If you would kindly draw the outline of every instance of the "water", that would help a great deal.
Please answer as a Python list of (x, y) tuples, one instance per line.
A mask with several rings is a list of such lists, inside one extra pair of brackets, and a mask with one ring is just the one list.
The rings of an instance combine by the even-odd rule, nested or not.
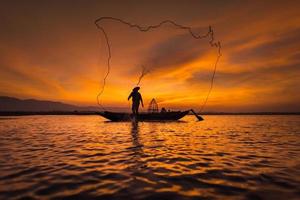
[(0, 118), (0, 199), (300, 199), (300, 116), (205, 116), (205, 122), (196, 122), (193, 116), (186, 116), (181, 122), (163, 123), (116, 123), (108, 122), (97, 116), (25, 116), (27, 117)]

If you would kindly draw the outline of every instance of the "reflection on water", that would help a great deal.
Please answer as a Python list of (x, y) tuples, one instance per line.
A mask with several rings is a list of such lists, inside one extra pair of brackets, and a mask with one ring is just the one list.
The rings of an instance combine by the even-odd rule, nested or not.
[(161, 123), (126, 123), (107, 123), (99, 116), (28, 116), (13, 118), (0, 118), (0, 199), (113, 199), (300, 199), (300, 116), (206, 116), (204, 122), (196, 122), (192, 116), (184, 117), (183, 122)]

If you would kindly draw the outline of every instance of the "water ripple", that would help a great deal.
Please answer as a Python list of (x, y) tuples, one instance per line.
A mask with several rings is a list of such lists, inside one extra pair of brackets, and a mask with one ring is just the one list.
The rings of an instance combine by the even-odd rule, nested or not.
[(186, 117), (183, 121), (170, 123), (116, 123), (106, 122), (98, 116), (29, 116), (14, 118), (0, 118), (0, 199), (156, 199), (287, 199), (300, 199), (300, 116), (206, 116), (205, 121), (198, 123), (190, 116)]

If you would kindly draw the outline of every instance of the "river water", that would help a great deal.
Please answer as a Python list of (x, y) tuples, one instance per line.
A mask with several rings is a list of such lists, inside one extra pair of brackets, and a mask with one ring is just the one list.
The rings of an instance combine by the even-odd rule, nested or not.
[(4, 117), (0, 118), (0, 199), (156, 199), (296, 199), (300, 199), (300, 116), (227, 116), (204, 116), (205, 121), (196, 122), (193, 116), (188, 116), (177, 122), (162, 123), (156, 122), (146, 122), (135, 124), (128, 122), (108, 122), (99, 116), (42, 116)]

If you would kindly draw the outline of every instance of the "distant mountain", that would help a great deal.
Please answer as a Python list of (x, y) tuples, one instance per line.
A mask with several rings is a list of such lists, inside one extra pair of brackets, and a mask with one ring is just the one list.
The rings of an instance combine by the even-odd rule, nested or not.
[(29, 112), (60, 111), (95, 111), (99, 110), (99, 108), (90, 106), (91, 107), (82, 107), (64, 103), (51, 101), (45, 101), (32, 99), (28, 99), (22, 100), (17, 98), (4, 96), (0, 96), (0, 112), (9, 112), (24, 111)]

